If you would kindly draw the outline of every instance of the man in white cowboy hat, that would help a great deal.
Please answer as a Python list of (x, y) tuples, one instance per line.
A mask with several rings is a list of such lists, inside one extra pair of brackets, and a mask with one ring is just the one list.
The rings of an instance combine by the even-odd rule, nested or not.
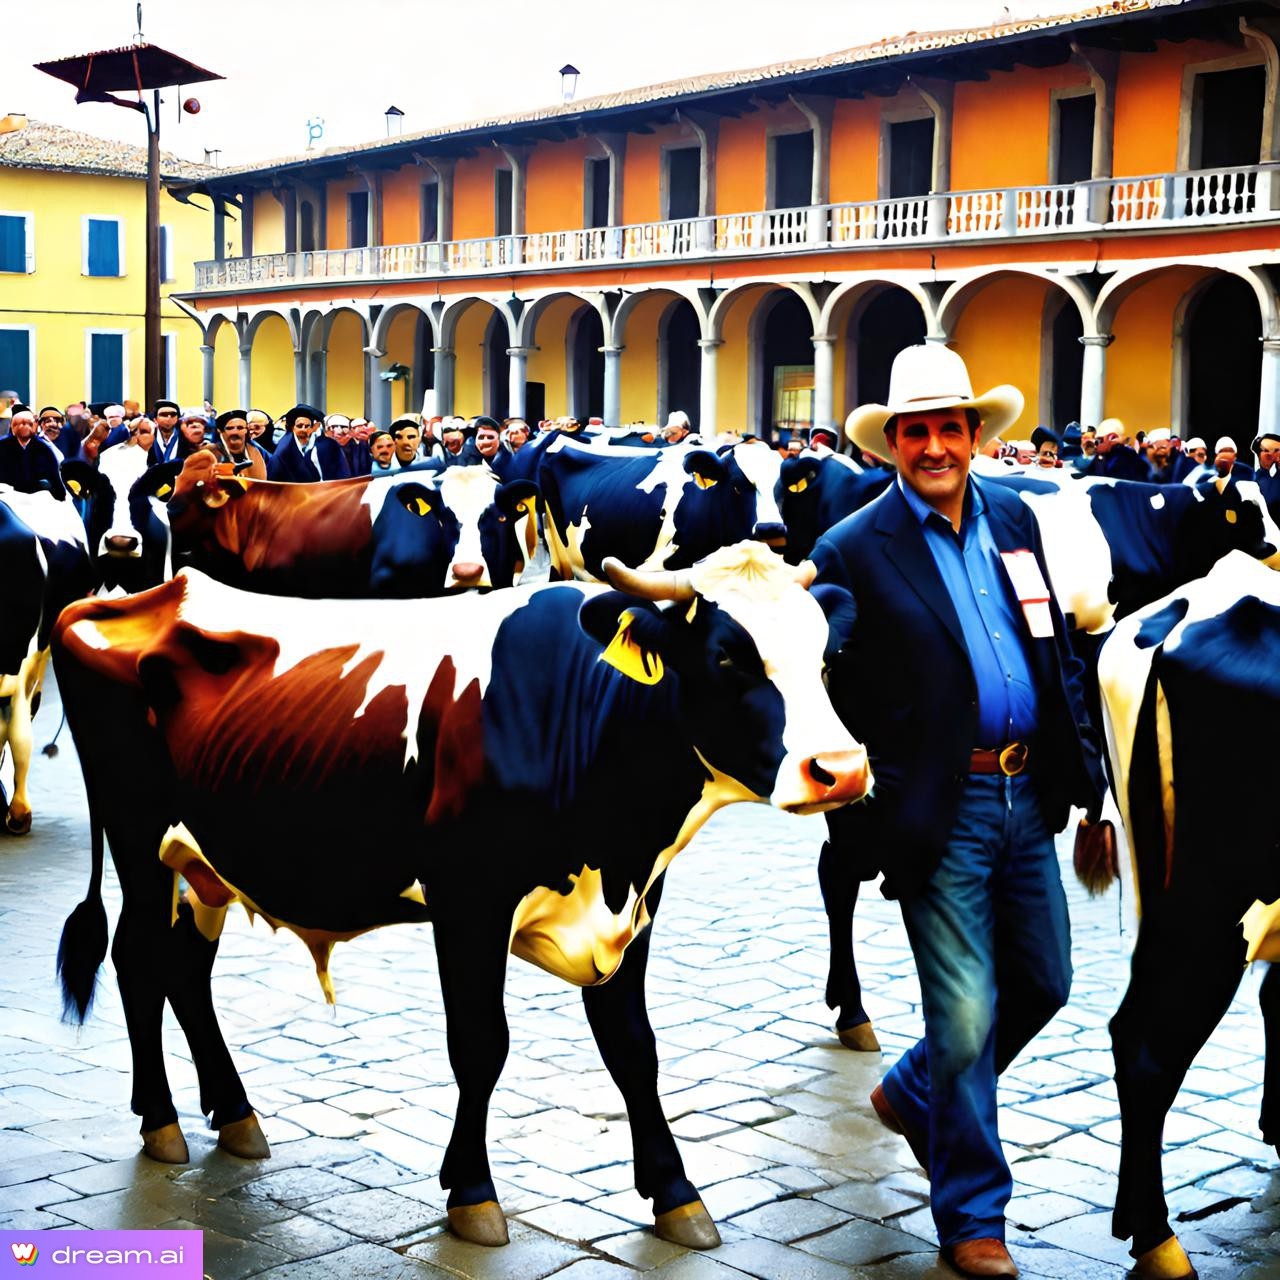
[(942, 345), (930, 344), (903, 350), (892, 366), (887, 405), (864, 405), (851, 414), (845, 428), (853, 443), (896, 464), (898, 479), (877, 499), (830, 529), (812, 552), (817, 579), (851, 588), (857, 611), (849, 640), (832, 662), (830, 689), (834, 705), (874, 758), (878, 785), (870, 801), (828, 815), (830, 839), (821, 856), (824, 895), (843, 876), (884, 874), (885, 895), (898, 897), (920, 975), (926, 1036), (893, 1065), (870, 1099), (883, 1124), (904, 1136), (931, 1179), (931, 1206), (944, 1256), (966, 1276), (1013, 1276), (1018, 1271), (1005, 1246), (1005, 1210), (1013, 1185), (997, 1129), (996, 1077), (1067, 1000), (1071, 975), (1069, 923), (1053, 840), (1076, 803), (1097, 814), (1103, 787), (1098, 738), (1089, 727), (1077, 673), (1050, 588), (1035, 517), (1015, 493), (969, 474), (979, 446), (1013, 426), (1024, 406), (1020, 391), (1003, 384), (975, 398), (963, 359)]

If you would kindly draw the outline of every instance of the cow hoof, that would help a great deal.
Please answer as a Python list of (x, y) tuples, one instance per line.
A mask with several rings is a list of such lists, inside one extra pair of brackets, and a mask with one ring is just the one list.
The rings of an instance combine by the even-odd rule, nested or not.
[(722, 1241), (717, 1228), (700, 1199), (655, 1216), (654, 1234), (664, 1240), (690, 1249), (705, 1250), (719, 1247)]
[(1197, 1274), (1186, 1253), (1175, 1235), (1170, 1237), (1161, 1244), (1139, 1256), (1130, 1274), (1138, 1280), (1195, 1280)]
[(450, 1230), (461, 1239), (479, 1245), (490, 1247), (505, 1246), (509, 1241), (508, 1225), (498, 1201), (490, 1200), (473, 1205), (448, 1207), (448, 1222)]
[(32, 814), (29, 812), (24, 815), (20, 816), (11, 811), (6, 815), (5, 824), (6, 829), (11, 835), (18, 836), (29, 834), (32, 824)]
[(233, 1155), (248, 1159), (266, 1159), (271, 1154), (269, 1145), (262, 1131), (256, 1114), (252, 1112), (242, 1120), (225, 1124), (219, 1129), (218, 1144), (219, 1148)]
[(174, 1122), (155, 1130), (142, 1132), (144, 1154), (156, 1161), (171, 1164), (184, 1164), (189, 1162), (189, 1153), (187, 1143), (178, 1123)]
[(841, 1029), (837, 1028), (837, 1035), (841, 1044), (848, 1049), (861, 1052), (881, 1052), (881, 1046), (870, 1021), (849, 1028)]

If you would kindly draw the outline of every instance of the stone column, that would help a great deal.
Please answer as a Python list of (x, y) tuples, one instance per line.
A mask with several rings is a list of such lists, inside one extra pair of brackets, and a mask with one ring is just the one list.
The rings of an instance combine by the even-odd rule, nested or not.
[(836, 341), (836, 335), (814, 335), (812, 339), (814, 350), (814, 417), (813, 426), (834, 428), (834, 349)]
[(526, 411), (526, 397), (527, 365), (529, 353), (536, 349), (531, 347), (513, 347), (506, 350), (509, 360), (509, 387), (508, 416), (524, 418)]
[(700, 395), (698, 433), (706, 437), (718, 431), (717, 418), (717, 349), (724, 344), (722, 339), (700, 339), (698, 344), (701, 352), (700, 379)]
[(251, 345), (240, 344), (239, 349), (238, 394), (240, 405), (247, 408), (251, 401)]
[[(1280, 336), (1262, 338), (1262, 362), (1258, 432), (1280, 432)], [(1253, 460), (1243, 459), (1251, 464)]]
[(1114, 335), (1083, 336), (1079, 340), (1084, 347), (1081, 395), (1081, 427), (1096, 427), (1105, 415), (1106, 350), (1114, 340)]
[(307, 401), (307, 357), (305, 351), (294, 349), (295, 398), (296, 403), (302, 403)]
[(434, 374), (433, 381), (436, 394), (436, 413), (442, 416), (454, 414), (454, 384), (456, 357), (453, 347), (432, 347), (431, 351), (434, 359)]
[(214, 391), (214, 364), (215, 348), (211, 345), (205, 344), (200, 347), (202, 362), (202, 399), (210, 403), (214, 403), (213, 395)]
[(327, 348), (320, 347), (312, 351), (309, 358), (310, 374), (305, 401), (313, 406), (323, 407), (327, 398)]
[(621, 370), (620, 359), (624, 346), (604, 346), (599, 349), (604, 355), (605, 360), (604, 373), (604, 395), (603, 415), (606, 426), (615, 427), (620, 425), (621, 411)]
[(365, 402), (364, 411), (366, 418), (381, 427), (385, 427), (390, 423), (393, 382), (381, 378), (382, 369), (381, 363), (386, 353), (371, 347), (363, 348), (366, 359), (365, 390)]

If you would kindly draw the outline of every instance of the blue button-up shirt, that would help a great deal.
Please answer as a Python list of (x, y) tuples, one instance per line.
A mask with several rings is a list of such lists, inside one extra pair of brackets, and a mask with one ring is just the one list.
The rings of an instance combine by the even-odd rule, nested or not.
[(991, 532), (981, 492), (970, 481), (958, 535), (947, 518), (931, 507), (899, 478), (897, 483), (909, 507), (919, 521), (925, 539), (959, 619), (973, 669), (978, 700), (978, 739), (974, 747), (992, 748), (1032, 735), (1037, 725), (1036, 695), (1024, 639), (1021, 611)]

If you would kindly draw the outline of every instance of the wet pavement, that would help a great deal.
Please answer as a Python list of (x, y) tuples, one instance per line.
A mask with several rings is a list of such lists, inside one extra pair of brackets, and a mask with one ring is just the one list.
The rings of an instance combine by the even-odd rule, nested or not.
[[(479, 1280), (602, 1280), (643, 1275), (656, 1280), (818, 1280), (953, 1277), (938, 1255), (924, 1179), (904, 1141), (879, 1126), (866, 1099), (886, 1064), (921, 1033), (918, 986), (896, 907), (868, 890), (856, 922), (860, 968), (885, 1056), (852, 1053), (837, 1044), (822, 1000), (827, 939), (815, 875), (822, 820), (791, 818), (755, 805), (720, 813), (672, 867), (657, 924), (647, 988), (662, 1061), (661, 1092), (688, 1171), (721, 1229), (723, 1247), (700, 1255), (654, 1239), (648, 1206), (632, 1189), (630, 1142), (620, 1098), (598, 1059), (576, 991), (515, 959), (510, 965), (507, 1005), (513, 1047), (490, 1111), (489, 1152), (513, 1239), (505, 1249), (485, 1250), (449, 1236), (437, 1177), (455, 1101), (429, 929), (390, 928), (337, 948), (332, 967), (338, 1006), (326, 1007), (304, 946), (235, 910), (228, 918), (213, 981), (227, 1039), (273, 1150), (269, 1161), (249, 1162), (219, 1152), (199, 1113), (195, 1079), (177, 1023), (166, 1020), (171, 1084), (192, 1152), (189, 1166), (160, 1166), (143, 1158), (129, 1101), (129, 1050), (109, 962), (94, 1011), (82, 1030), (62, 1024), (53, 962), (61, 924), (87, 887), (90, 858), (79, 774), (66, 732), (57, 759), (38, 758), (33, 774), (34, 834), (0, 844), (0, 1229), (198, 1227), (204, 1231), (206, 1271), (214, 1280), (469, 1277)], [(1009, 1248), (1027, 1278), (1123, 1277), (1130, 1259), (1109, 1231), (1120, 1135), (1106, 1023), (1121, 998), (1131, 940), (1116, 893), (1091, 902), (1071, 880), (1076, 976), (1071, 1003), (1004, 1077), (1000, 1123), (1017, 1185), (1009, 1213)], [(1181, 1238), (1204, 1280), (1280, 1277), (1280, 1178), (1256, 1127), (1263, 1071), (1257, 973), (1247, 973), (1235, 1004), (1195, 1064), (1166, 1126), (1165, 1182)], [(58, 722), (57, 691), (50, 691), (36, 729), (42, 744)], [(119, 895), (108, 869), (108, 911), (113, 924)], [(121, 761), (120, 785), (146, 785)]]

